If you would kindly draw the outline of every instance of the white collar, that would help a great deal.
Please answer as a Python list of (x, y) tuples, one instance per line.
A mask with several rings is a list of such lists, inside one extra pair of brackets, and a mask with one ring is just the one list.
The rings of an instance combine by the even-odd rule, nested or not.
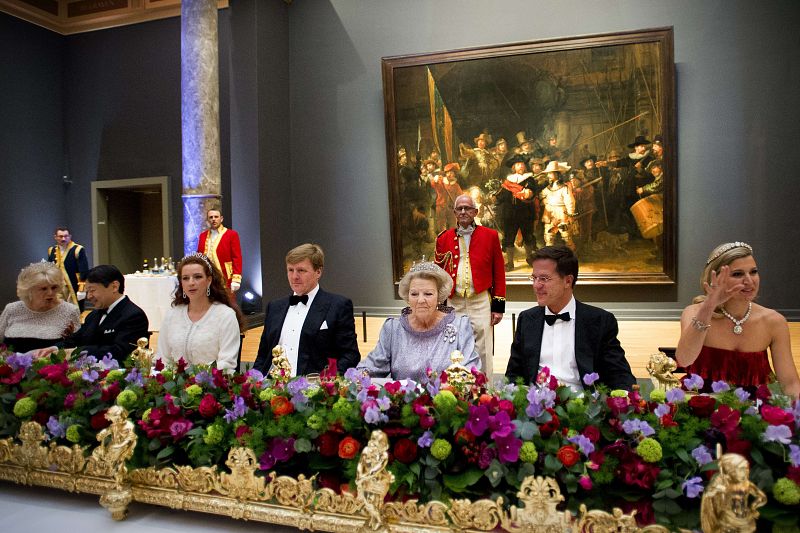
[[(310, 307), (315, 297), (319, 291), (320, 287), (318, 283), (312, 290), (307, 293), (308, 299), (307, 303), (305, 305), (309, 307)], [(297, 292), (292, 294), (297, 295)]]

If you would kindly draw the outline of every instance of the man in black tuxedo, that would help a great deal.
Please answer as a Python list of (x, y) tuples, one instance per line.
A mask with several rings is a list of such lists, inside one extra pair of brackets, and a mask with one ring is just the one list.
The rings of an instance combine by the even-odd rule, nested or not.
[(95, 309), (85, 318), (83, 326), (64, 341), (64, 347), (77, 347), (82, 351), (99, 358), (105, 357), (108, 353), (121, 364), (136, 347), (136, 341), (141, 337), (149, 338), (147, 315), (124, 294), (124, 277), (117, 267), (110, 265), (98, 265), (88, 272), (85, 285), (87, 300), (92, 303)]
[(264, 373), (268, 371), (272, 362), (272, 349), (277, 345), (281, 345), (291, 364), (293, 375), (303, 375), (320, 372), (329, 365), (330, 359), (336, 360), (337, 371), (342, 373), (347, 369), (356, 366), (360, 360), (360, 353), (357, 344), (352, 301), (344, 297), (324, 291), (318, 287), (324, 264), (324, 253), (317, 244), (303, 244), (291, 250), (286, 256), (287, 276), (294, 295), (269, 302), (265, 311), (265, 323), (254, 368)]
[(539, 249), (533, 256), (533, 272), (531, 278), (539, 306), (523, 311), (519, 317), (506, 374), (511, 380), (521, 376), (526, 382), (534, 381), (541, 368), (547, 367), (558, 380), (576, 390), (582, 390), (582, 379), (586, 374), (597, 373), (601, 382), (613, 389), (629, 389), (636, 382), (618, 339), (618, 325), (614, 315), (602, 309), (574, 300), (573, 290), (578, 274), (578, 258), (567, 246), (549, 246)]

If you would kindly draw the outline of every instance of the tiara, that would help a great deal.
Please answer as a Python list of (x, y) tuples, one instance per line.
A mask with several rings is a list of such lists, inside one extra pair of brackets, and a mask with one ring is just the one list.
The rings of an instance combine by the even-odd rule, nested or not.
[(716, 252), (711, 255), (706, 262), (706, 266), (707, 266), (716, 259), (723, 254), (735, 248), (741, 247), (746, 248), (752, 255), (753, 249), (749, 244), (743, 242), (737, 241), (735, 242), (727, 243), (718, 248)]
[(198, 252), (194, 252), (192, 253), (187, 255), (183, 258), (184, 260), (188, 258), (195, 257), (200, 259), (205, 262), (209, 269), (212, 274), (214, 270), (209, 259), (205, 254)]
[(440, 267), (431, 261), (427, 261), (424, 254), (419, 262), (414, 262), (409, 270), (409, 273), (416, 272), (422, 272), (426, 271), (433, 272), (440, 270)]
[(55, 262), (49, 262), (43, 259), (41, 261), (32, 263), (20, 270), (22, 271), (26, 271), (29, 273), (45, 273), (50, 270), (54, 268), (59, 268)]

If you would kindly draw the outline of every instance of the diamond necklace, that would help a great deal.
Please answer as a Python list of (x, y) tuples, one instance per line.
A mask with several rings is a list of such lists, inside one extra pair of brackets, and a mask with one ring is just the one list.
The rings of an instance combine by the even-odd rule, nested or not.
[(733, 333), (737, 335), (741, 335), (743, 331), (742, 324), (746, 322), (749, 318), (751, 313), (752, 306), (752, 302), (748, 302), (748, 307), (747, 311), (743, 317), (739, 320), (735, 319), (731, 314), (726, 311), (724, 307), (720, 309), (723, 315), (734, 323)]

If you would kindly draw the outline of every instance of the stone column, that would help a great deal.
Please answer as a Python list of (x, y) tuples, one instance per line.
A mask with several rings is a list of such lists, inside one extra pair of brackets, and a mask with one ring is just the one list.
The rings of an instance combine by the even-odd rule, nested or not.
[(219, 204), (221, 196), (219, 105), (217, 0), (182, 0), (181, 5), (181, 104), (182, 126), (182, 189), (184, 232), (184, 255), (195, 251), (199, 233), (205, 229), (206, 209)]

